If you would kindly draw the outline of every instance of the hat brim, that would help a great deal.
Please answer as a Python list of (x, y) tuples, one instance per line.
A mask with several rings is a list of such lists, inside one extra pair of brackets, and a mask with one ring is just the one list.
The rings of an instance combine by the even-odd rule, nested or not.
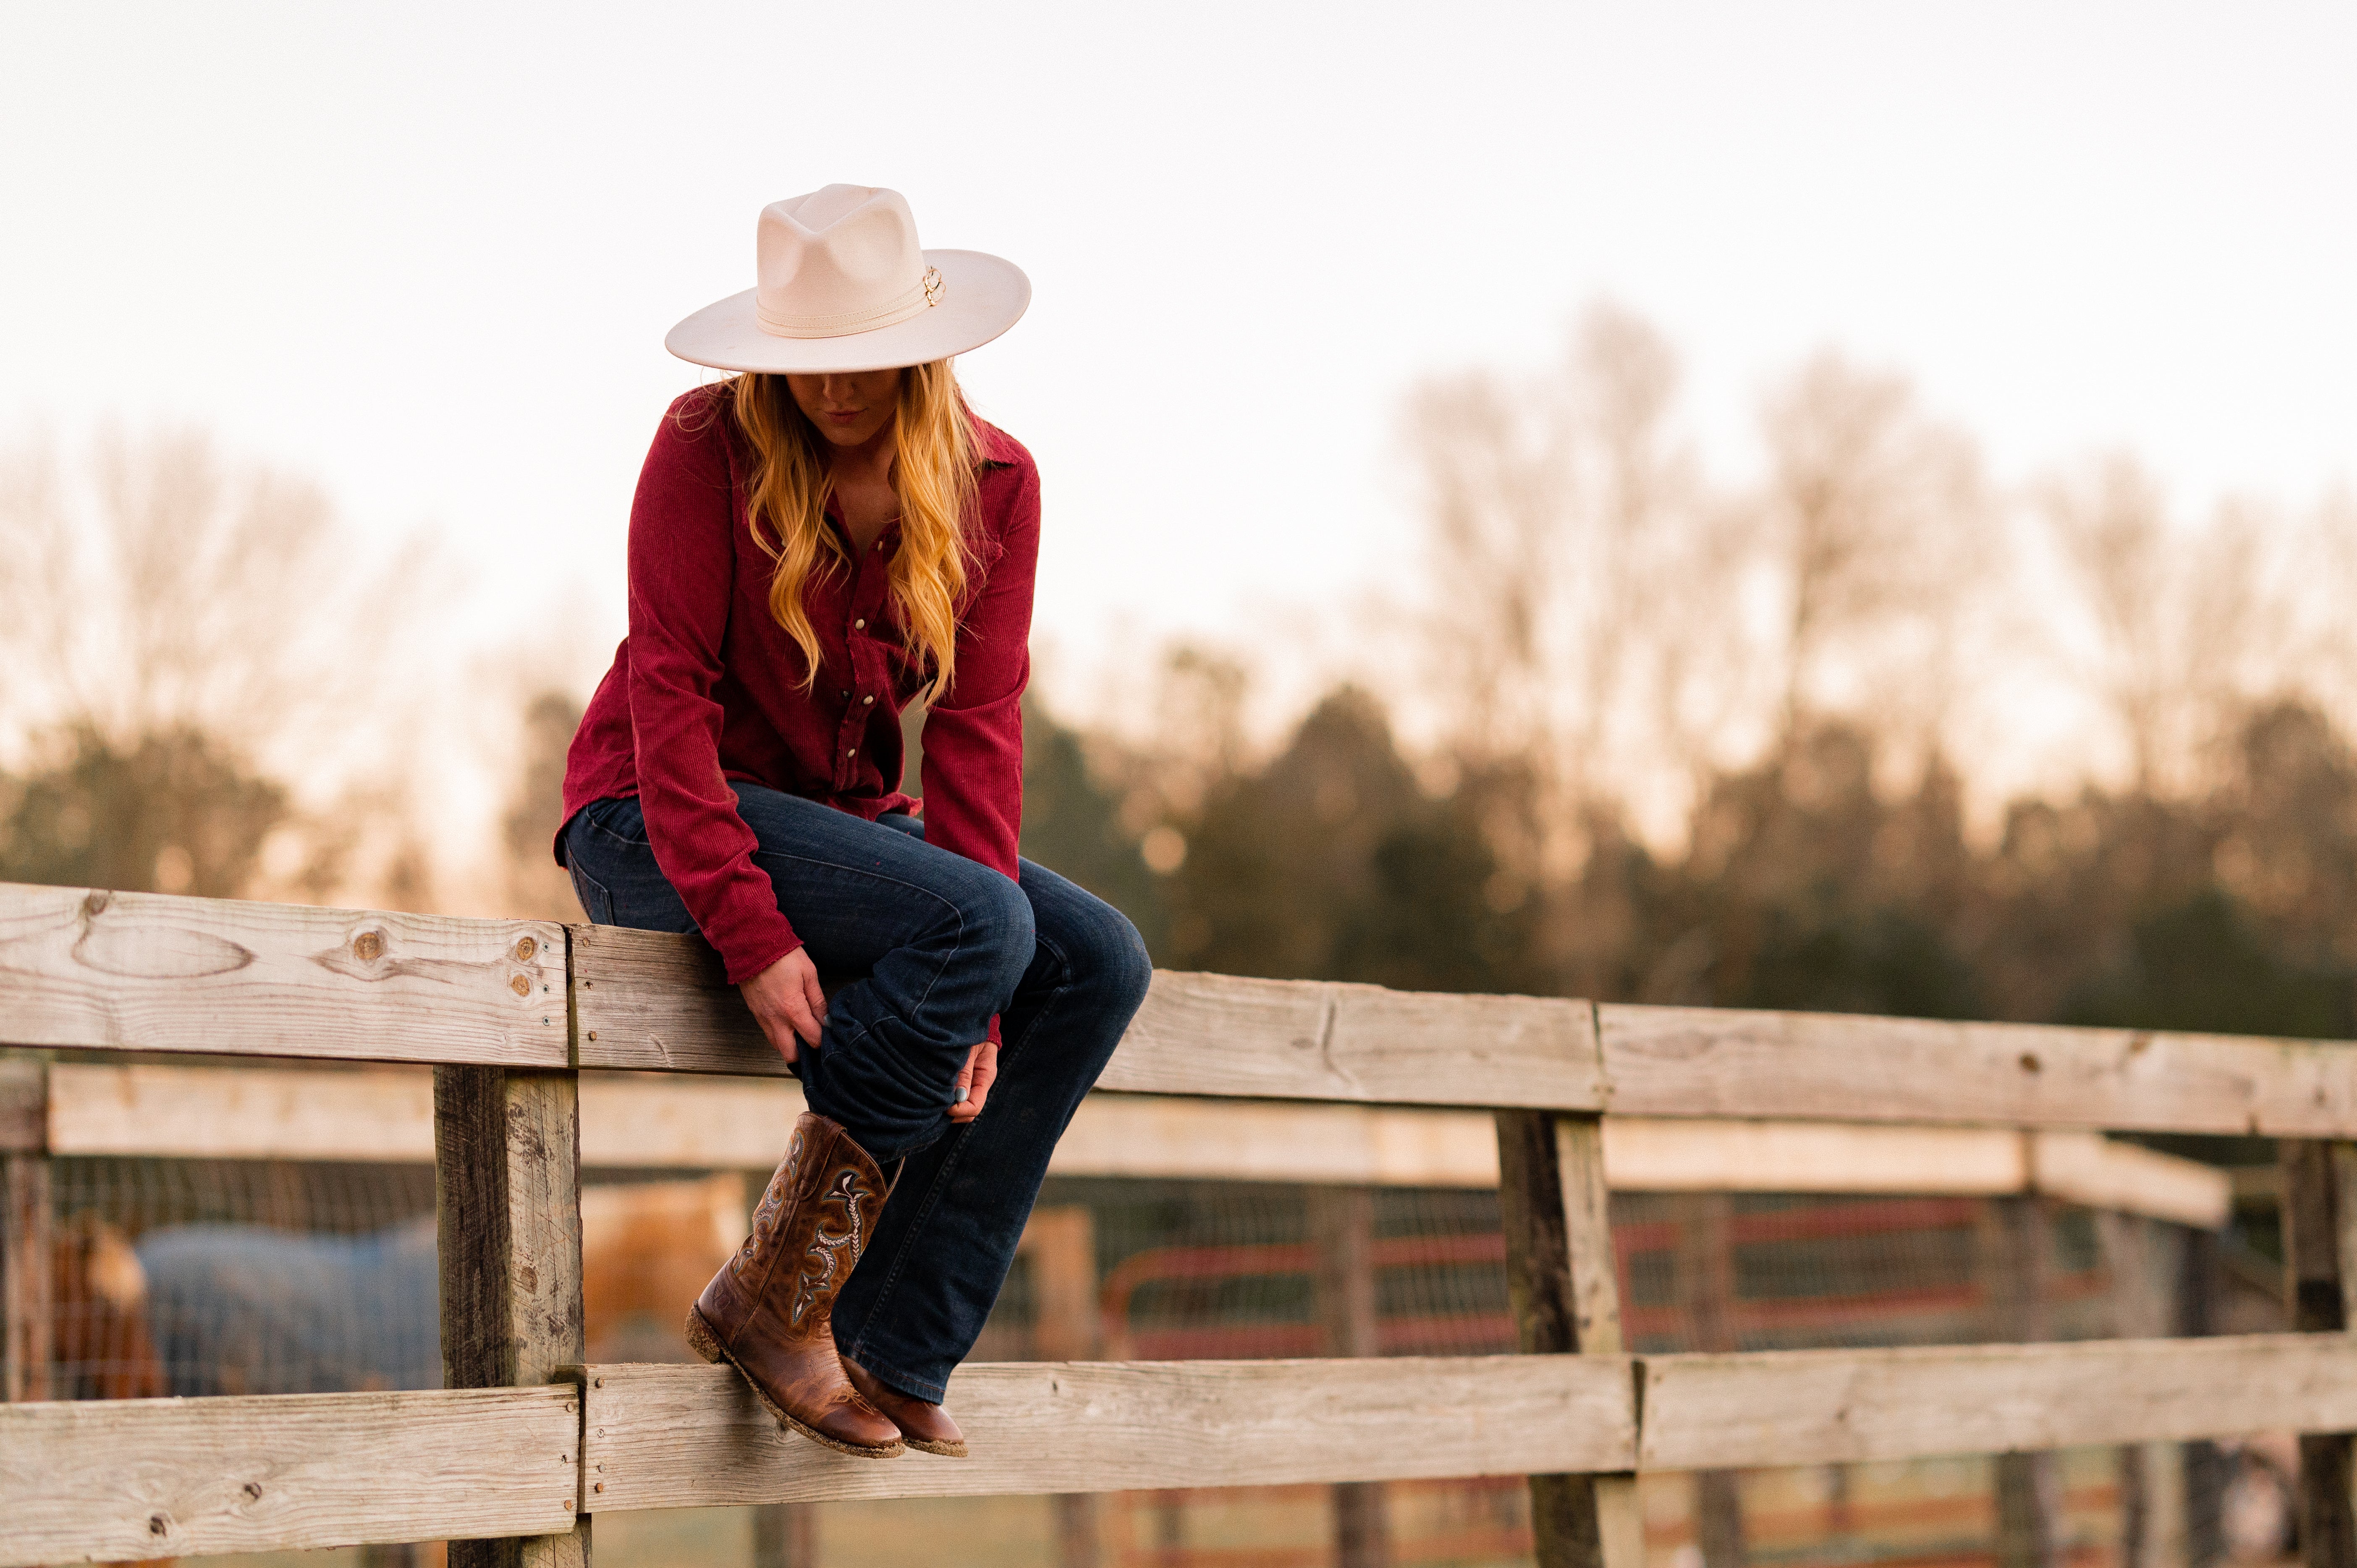
[(1008, 261), (983, 252), (957, 250), (926, 250), (923, 257), (941, 273), (944, 286), (939, 302), (908, 319), (868, 331), (831, 338), (800, 338), (776, 336), (761, 328), (756, 316), (756, 290), (748, 290), (705, 307), (678, 323), (666, 337), (665, 349), (678, 358), (721, 370), (777, 373), (844, 373), (921, 364), (963, 353), (996, 338), (1018, 320), (1029, 304), (1031, 287), (1024, 273)]

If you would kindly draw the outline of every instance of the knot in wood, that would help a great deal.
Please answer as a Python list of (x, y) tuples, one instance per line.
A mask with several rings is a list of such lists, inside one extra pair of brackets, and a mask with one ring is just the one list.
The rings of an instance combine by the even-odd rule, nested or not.
[(525, 976), (518, 975), (511, 979), (511, 985), (515, 993), (521, 997), (527, 996), (530, 992), (530, 982)]
[(384, 938), (381, 932), (370, 931), (361, 933), (354, 940), (353, 950), (356, 957), (363, 962), (372, 962), (383, 954), (385, 948)]
[(527, 936), (519, 940), (514, 950), (514, 957), (518, 962), (528, 962), (534, 957), (538, 945), (533, 937)]

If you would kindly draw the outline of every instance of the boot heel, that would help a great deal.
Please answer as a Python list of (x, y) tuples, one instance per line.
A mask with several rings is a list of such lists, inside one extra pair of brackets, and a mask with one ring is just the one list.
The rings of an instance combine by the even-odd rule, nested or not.
[(726, 1362), (726, 1358), (721, 1345), (696, 1307), (691, 1305), (684, 1321), (684, 1333), (689, 1347), (705, 1362), (715, 1364)]

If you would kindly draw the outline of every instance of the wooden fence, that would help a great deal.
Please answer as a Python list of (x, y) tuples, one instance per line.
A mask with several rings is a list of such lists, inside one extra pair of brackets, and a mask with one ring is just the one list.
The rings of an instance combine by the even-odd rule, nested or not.
[[(1520, 1356), (968, 1365), (951, 1391), (976, 1457), (862, 1463), (780, 1434), (727, 1368), (584, 1364), (578, 1180), (594, 1106), (622, 1071), (778, 1076), (780, 1067), (698, 940), (609, 929), (0, 886), (0, 1046), (432, 1065), (446, 1390), (405, 1392), (15, 1403), (0, 1411), (0, 1566), (431, 1539), (469, 1540), (453, 1562), (587, 1563), (593, 1517), (619, 1509), (923, 1495), (1041, 1493), (1527, 1475), (1540, 1562), (1640, 1568), (1636, 1473), (2181, 1440), (2276, 1429), (2304, 1433), (2304, 1538), (2311, 1563), (2357, 1568), (2348, 1433), (2357, 1429), (2357, 1346), (2349, 1341), (2357, 1240), (2357, 1047), (2215, 1036), (1682, 1009), (1162, 973), (1101, 1086), (1121, 1093), (1483, 1112), (1491, 1117)], [(1994, 1130), (2018, 1160), (1968, 1190), (2025, 1190), (2038, 1170), (2097, 1172), (2115, 1196), (2182, 1177), (2083, 1138), (2092, 1130), (2262, 1134), (2282, 1139), (2298, 1334), (1951, 1348), (1631, 1356), (1624, 1349), (1606, 1207), (1609, 1134), (1622, 1118), (1770, 1120), (1802, 1128), (1882, 1123)], [(0, 1079), (6, 1378), (12, 1397), (34, 1385), (47, 1267), (28, 1245), (48, 1208), (42, 1151), (74, 1117), (71, 1071)], [(185, 1117), (191, 1152), (237, 1153), (231, 1124)], [(2210, 1205), (2197, 1180), (2163, 1202)], [(302, 1122), (299, 1092), (277, 1124)]]

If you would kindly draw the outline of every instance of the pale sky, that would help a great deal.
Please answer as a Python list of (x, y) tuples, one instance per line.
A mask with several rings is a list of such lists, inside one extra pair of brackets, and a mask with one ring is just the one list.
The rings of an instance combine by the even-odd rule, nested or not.
[(635, 473), (662, 407), (700, 375), (660, 346), (678, 317), (750, 284), (759, 207), (833, 181), (890, 185), (909, 198), (926, 243), (996, 251), (1028, 269), (1037, 292), (1028, 318), (960, 367), (977, 405), (1039, 455), (1049, 504), (1038, 620), (1059, 682), (1079, 693), (1124, 649), (1186, 630), (1256, 641), (1282, 657), (1327, 605), (1408, 570), (1405, 477), (1390, 450), (1398, 399), (1418, 374), (1472, 363), (1537, 364), (1586, 302), (1608, 295), (1651, 317), (1685, 353), (1692, 422), (1722, 465), (1738, 466), (1760, 390), (1821, 344), (1913, 373), (1931, 403), (1982, 435), (2003, 478), (2103, 445), (2139, 449), (2190, 506), (2231, 487), (2309, 501), (2357, 462), (2357, 5), (2039, 3), (1059, 6), (46, 5), (8, 0), (0, 79), (0, 424), (195, 418), (241, 453), (316, 475), (369, 531), (440, 530), (467, 585), (453, 630), (484, 640), (535, 635), (562, 607), (597, 666), (620, 628), (622, 540)]

